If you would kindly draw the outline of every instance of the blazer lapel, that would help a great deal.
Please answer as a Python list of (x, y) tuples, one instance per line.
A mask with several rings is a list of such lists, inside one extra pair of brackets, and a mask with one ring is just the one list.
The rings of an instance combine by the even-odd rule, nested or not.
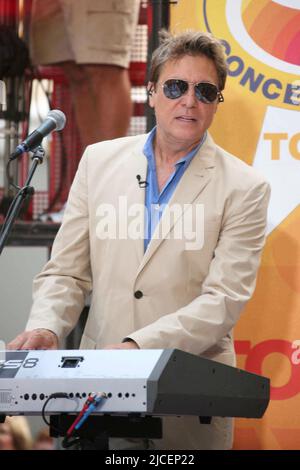
[[(145, 181), (147, 176), (147, 160), (142, 150), (148, 135), (143, 136), (134, 149), (130, 159), (128, 159), (128, 165), (126, 169), (126, 174), (130, 175), (130, 182), (127, 187), (126, 191), (127, 205), (127, 209), (129, 212), (129, 216), (138, 221), (141, 237), (137, 238), (133, 240), (138, 258), (138, 264), (140, 264), (144, 255), (144, 230), (145, 208), (145, 188), (140, 188), (137, 176), (140, 176), (141, 181)], [(130, 219), (128, 223), (130, 224)]]
[[(172, 218), (169, 224), (164, 224), (165, 219), (168, 215), (165, 210), (160, 221), (160, 222), (157, 226), (139, 267), (137, 275), (140, 273), (170, 232), (176, 223), (183, 215), (189, 204), (191, 204), (204, 189), (210, 181), (215, 165), (215, 157), (216, 147), (212, 139), (208, 133), (205, 142), (193, 159), (182, 177), (175, 191), (168, 204), (170, 206), (174, 204), (178, 204), (183, 207), (183, 211), (178, 215)], [(163, 232), (163, 237), (159, 236), (162, 230), (162, 226), (169, 228)]]

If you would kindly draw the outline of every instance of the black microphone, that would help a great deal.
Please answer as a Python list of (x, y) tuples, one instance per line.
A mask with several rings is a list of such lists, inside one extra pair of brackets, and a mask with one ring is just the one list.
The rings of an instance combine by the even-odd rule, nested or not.
[(22, 154), (29, 151), (34, 150), (40, 145), (44, 137), (45, 137), (53, 131), (56, 130), (61, 130), (65, 127), (66, 121), (66, 116), (62, 111), (58, 110), (51, 110), (42, 124), (27, 137), (22, 143), (17, 146), (15, 151), (10, 155), (10, 161), (15, 159)]
[(136, 178), (138, 182), (138, 184), (140, 188), (144, 188), (148, 186), (149, 183), (146, 180), (144, 181), (143, 182), (140, 175), (136, 175)]

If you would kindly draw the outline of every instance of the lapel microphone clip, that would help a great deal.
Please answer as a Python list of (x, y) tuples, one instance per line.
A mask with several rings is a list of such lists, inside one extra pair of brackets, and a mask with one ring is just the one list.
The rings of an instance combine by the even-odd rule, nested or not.
[(136, 178), (138, 182), (139, 187), (141, 188), (145, 188), (147, 187), (149, 183), (145, 180), (146, 181), (142, 181), (142, 179), (140, 175), (136, 175)]

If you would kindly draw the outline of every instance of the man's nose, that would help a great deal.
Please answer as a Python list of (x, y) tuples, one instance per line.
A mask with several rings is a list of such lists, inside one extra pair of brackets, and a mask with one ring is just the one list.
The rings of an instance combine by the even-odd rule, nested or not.
[(186, 93), (183, 96), (183, 103), (186, 107), (190, 108), (191, 107), (195, 107), (197, 103), (197, 98), (196, 98), (194, 86), (190, 84), (188, 89)]

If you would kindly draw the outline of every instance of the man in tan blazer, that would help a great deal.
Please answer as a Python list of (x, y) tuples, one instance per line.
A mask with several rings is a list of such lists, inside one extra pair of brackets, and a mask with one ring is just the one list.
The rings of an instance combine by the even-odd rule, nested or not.
[[(245, 304), (254, 291), (256, 274), (265, 237), (266, 214), (269, 196), (269, 186), (255, 170), (217, 146), (207, 132), (220, 102), (226, 78), (226, 66), (221, 44), (209, 34), (188, 32), (175, 37), (166, 34), (152, 59), (151, 76), (148, 87), (150, 104), (156, 112), (157, 127), (148, 135), (122, 138), (89, 146), (84, 153), (71, 189), (63, 222), (54, 244), (51, 259), (34, 281), (34, 302), (26, 330), (11, 343), (10, 348), (54, 348), (75, 326), (84, 305), (86, 295), (92, 293), (90, 311), (81, 344), (81, 348), (176, 348), (235, 366), (232, 330)], [(168, 449), (229, 449), (232, 445), (232, 419), (214, 417), (210, 425), (200, 423), (197, 417), (171, 417), (164, 420), (164, 439), (150, 442), (134, 441), (111, 442), (113, 448), (145, 446)]]

